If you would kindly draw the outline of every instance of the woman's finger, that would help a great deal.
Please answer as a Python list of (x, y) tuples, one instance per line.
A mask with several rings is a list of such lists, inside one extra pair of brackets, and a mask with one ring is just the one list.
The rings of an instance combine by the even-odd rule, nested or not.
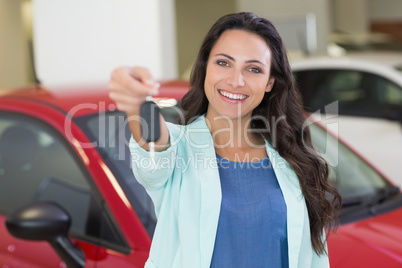
[(154, 93), (155, 89), (157, 85), (154, 81), (148, 69), (141, 67), (119, 67), (113, 71), (111, 77), (111, 81), (113, 84), (115, 90), (126, 91), (124, 90), (130, 91), (136, 94), (141, 96), (145, 96)]

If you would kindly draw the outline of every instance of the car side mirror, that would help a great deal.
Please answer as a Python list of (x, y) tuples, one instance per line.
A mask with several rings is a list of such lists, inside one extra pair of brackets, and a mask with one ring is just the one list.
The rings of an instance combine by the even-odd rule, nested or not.
[(43, 241), (43, 240), (48, 241), (53, 248), (69, 268), (83, 268), (85, 265), (85, 255), (81, 249), (73, 245), (67, 236), (71, 223), (71, 219), (68, 213), (61, 207), (55, 203), (51, 202), (39, 202), (25, 206), (6, 217), (6, 226), (10, 234), (17, 238), (28, 240)]

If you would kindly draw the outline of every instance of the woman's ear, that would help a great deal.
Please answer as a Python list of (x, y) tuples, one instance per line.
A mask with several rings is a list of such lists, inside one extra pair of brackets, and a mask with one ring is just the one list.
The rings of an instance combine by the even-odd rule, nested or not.
[(269, 80), (265, 90), (265, 92), (269, 92), (271, 91), (275, 81), (275, 78), (271, 77)]

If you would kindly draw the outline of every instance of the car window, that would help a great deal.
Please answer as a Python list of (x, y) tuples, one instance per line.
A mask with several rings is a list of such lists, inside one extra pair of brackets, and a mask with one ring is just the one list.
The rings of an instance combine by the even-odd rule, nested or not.
[[(333, 102), (338, 101), (338, 113), (342, 115), (362, 116), (380, 118), (389, 118), (393, 119), (391, 115), (396, 106), (399, 107), (398, 111), (401, 111), (400, 106), (402, 106), (402, 89), (390, 81), (384, 78), (374, 74), (352, 70), (311, 70), (305, 71), (295, 72), (295, 78), (302, 93), (305, 109), (310, 112), (315, 112), (319, 110), (325, 113), (325, 107)], [(392, 111), (389, 111), (391, 106)]]
[(333, 102), (338, 101), (343, 104), (348, 104), (356, 100), (361, 97), (363, 93), (359, 86), (361, 80), (361, 76), (359, 72), (340, 71), (332, 70), (312, 70), (310, 71), (306, 71), (296, 72), (296, 79), (303, 96), (304, 103), (307, 111), (312, 112), (323, 110), (325, 106)]
[(31, 118), (19, 115), (7, 114), (0, 114), (0, 214), (7, 215), (23, 206), (38, 201), (53, 201), (60, 205), (68, 212), (72, 219), (71, 234), (76, 236), (90, 239), (93, 238), (98, 239), (105, 233), (110, 234), (103, 238), (112, 243), (122, 243), (119, 237), (111, 226), (109, 219), (102, 215), (101, 209), (97, 204), (90, 186), (87, 174), (70, 147), (61, 135), (49, 126)]
[(402, 89), (394, 83), (393, 83), (388, 80), (382, 78), (378, 80), (379, 85), (378, 86), (384, 90), (384, 95), (385, 101), (388, 105), (392, 106), (394, 105), (398, 106), (402, 106)]
[(131, 135), (131, 133), (128, 127), (126, 113), (116, 111), (115, 112), (101, 113), (82, 117), (75, 119), (76, 123), (80, 126), (90, 139), (92, 143), (100, 153), (108, 166), (114, 174), (139, 218), (150, 236), (152, 238), (156, 225), (156, 217), (153, 203), (143, 186), (138, 183), (131, 170), (131, 157), (128, 145)]

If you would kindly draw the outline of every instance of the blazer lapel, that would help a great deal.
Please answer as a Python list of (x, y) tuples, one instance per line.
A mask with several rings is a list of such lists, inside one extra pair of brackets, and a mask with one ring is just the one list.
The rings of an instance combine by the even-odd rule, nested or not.
[(201, 267), (209, 267), (211, 260), (215, 243), (216, 234), (220, 211), (221, 203), (221, 189), (218, 166), (216, 161), (216, 157), (213, 140), (209, 130), (206, 124), (204, 116), (200, 116), (196, 121), (189, 125), (187, 131), (189, 144), (194, 153), (193, 156), (195, 156), (194, 162), (199, 176), (201, 195), (200, 222), (200, 241)]
[(267, 142), (266, 144), (268, 156), (271, 162), (286, 203), (287, 211), (287, 229), (288, 241), (289, 263), (290, 268), (298, 266), (299, 253), (302, 242), (303, 232), (303, 228), (305, 221), (305, 201), (301, 191), (298, 179), (296, 175), (286, 160), (282, 158), (276, 150)]

